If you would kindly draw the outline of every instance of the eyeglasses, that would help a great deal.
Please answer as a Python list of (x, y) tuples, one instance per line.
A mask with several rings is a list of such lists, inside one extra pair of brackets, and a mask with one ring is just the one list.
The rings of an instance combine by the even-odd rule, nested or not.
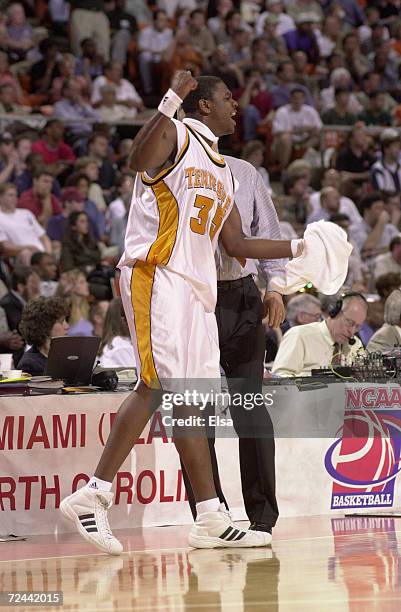
[(348, 319), (342, 312), (345, 322), (345, 323), (348, 329), (353, 330), (355, 330), (355, 332), (358, 332), (360, 329), (362, 325), (357, 323), (351, 319)]

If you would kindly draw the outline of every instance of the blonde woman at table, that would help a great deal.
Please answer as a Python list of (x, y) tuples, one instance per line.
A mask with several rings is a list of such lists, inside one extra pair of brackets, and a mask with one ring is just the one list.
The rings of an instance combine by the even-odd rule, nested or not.
[(123, 308), (121, 298), (115, 298), (110, 302), (105, 319), (103, 333), (99, 350), (99, 359), (101, 367), (136, 367), (135, 355), (129, 333), (129, 329)]

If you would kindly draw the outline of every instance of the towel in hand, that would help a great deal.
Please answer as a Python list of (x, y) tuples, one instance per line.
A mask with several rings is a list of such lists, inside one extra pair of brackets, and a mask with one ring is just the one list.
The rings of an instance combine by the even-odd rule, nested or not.
[(289, 261), (285, 267), (286, 277), (275, 277), (270, 280), (271, 289), (286, 295), (294, 293), (310, 282), (321, 292), (327, 295), (331, 295), (337, 293), (343, 285), (347, 275), (349, 257), (353, 248), (347, 240), (347, 234), (342, 228), (333, 223), (325, 221), (318, 221), (308, 225), (304, 234), (304, 249), (302, 255)]

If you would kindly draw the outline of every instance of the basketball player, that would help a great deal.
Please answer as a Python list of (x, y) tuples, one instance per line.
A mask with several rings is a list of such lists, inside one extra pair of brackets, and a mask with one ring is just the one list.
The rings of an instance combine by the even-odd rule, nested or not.
[[(211, 148), (220, 136), (234, 132), (237, 105), (222, 80), (212, 77), (193, 78), (189, 72), (184, 71), (176, 74), (156, 113), (140, 130), (134, 141), (130, 160), (132, 169), (137, 171), (125, 242), (125, 251), (119, 264), (121, 292), (139, 367), (140, 381), (135, 390), (121, 405), (95, 473), (88, 484), (62, 501), (60, 507), (63, 514), (74, 522), (80, 534), (108, 554), (121, 554), (123, 545), (112, 535), (106, 512), (112, 503), (111, 482), (161, 400), (164, 390), (175, 391), (174, 381), (199, 380), (218, 380), (220, 376), (217, 326), (214, 313), (217, 287), (214, 252), (220, 232), (227, 254), (241, 258), (283, 258), (300, 255), (303, 241), (273, 241), (243, 237), (239, 214), (234, 205), (234, 179), (224, 159)], [(185, 436), (173, 434), (175, 444), (188, 475), (196, 502), (197, 518), (189, 533), (189, 544), (196, 548), (265, 546), (270, 543), (270, 534), (258, 531), (245, 531), (235, 527), (228, 513), (221, 507), (214, 485), (207, 439), (203, 431), (195, 426), (187, 428)], [(174, 418), (198, 416), (198, 406), (193, 404), (174, 408)], [(181, 103), (191, 127), (172, 119)]]

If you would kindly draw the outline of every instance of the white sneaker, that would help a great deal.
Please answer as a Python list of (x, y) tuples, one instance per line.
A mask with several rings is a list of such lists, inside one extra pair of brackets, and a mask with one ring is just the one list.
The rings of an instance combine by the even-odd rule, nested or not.
[(107, 511), (112, 504), (113, 498), (113, 493), (88, 488), (85, 486), (63, 500), (60, 505), (60, 509), (64, 516), (74, 522), (79, 533), (87, 540), (106, 553), (113, 555), (119, 555), (123, 550), (123, 546), (113, 535), (110, 528), (107, 516)]
[(217, 511), (204, 513), (198, 515), (195, 522), (190, 531), (188, 539), (189, 545), (195, 548), (239, 548), (268, 546), (271, 542), (271, 534), (264, 532), (245, 530), (236, 527), (231, 518), (230, 514), (221, 508)]

